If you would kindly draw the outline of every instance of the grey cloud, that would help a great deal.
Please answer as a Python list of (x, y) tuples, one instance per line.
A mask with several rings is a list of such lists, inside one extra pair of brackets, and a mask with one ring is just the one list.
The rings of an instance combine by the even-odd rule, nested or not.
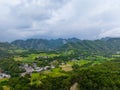
[(94, 39), (109, 36), (120, 36), (120, 33), (118, 32), (118, 28), (120, 28), (120, 20), (119, 15), (120, 17), (120, 10), (119, 12), (120, 6), (120, 1), (118, 0), (67, 0), (13, 0), (13, 2), (10, 1), (12, 0), (1, 0), (0, 3), (0, 13), (1, 11), (0, 18), (0, 40), (2, 41), (18, 39), (31, 38), (57, 38), (64, 37), (62, 38), (76, 37), (82, 39)]
[(39, 21), (39, 22), (43, 21), (52, 17), (52, 12), (57, 9), (63, 6), (61, 5), (64, 4), (65, 4), (65, 0), (61, 0), (60, 2), (52, 2), (55, 0), (20, 0), (22, 1), (18, 0), (21, 1), (17, 4), (15, 5), (12, 5), (8, 3), (8, 5), (4, 4), (2, 8), (3, 8), (2, 12), (4, 12), (4, 10), (7, 11), (9, 11), (5, 13), (5, 17), (3, 14), (2, 19), (3, 17), (7, 19), (0, 22), (0, 23), (4, 23), (6, 24), (0, 26), (11, 26), (11, 28), (9, 27), (8, 29), (20, 28), (21, 27), (31, 27), (33, 22)]

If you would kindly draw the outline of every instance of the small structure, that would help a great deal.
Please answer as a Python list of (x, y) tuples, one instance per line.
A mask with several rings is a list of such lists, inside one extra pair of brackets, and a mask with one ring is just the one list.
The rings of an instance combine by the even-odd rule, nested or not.
[(28, 64), (25, 64), (22, 66), (19, 67), (25, 69), (25, 72), (21, 73), (21, 76), (25, 76), (27, 74), (32, 74), (32, 72), (35, 72), (33, 71), (38, 72), (39, 72), (51, 69), (55, 68), (55, 66), (51, 65), (52, 66), (39, 67), (35, 64), (37, 63), (33, 63), (33, 66), (29, 66)]
[(51, 65), (51, 69), (55, 68), (55, 66)]
[(45, 65), (44, 70), (50, 69), (50, 66), (46, 66)]
[(0, 73), (0, 79), (5, 78), (10, 78), (11, 76), (7, 74), (3, 73)]

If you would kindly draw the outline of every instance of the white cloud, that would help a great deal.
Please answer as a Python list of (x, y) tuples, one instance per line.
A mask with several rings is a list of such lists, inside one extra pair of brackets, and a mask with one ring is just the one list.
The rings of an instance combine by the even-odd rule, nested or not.
[(108, 30), (104, 31), (98, 36), (101, 37), (120, 37), (120, 27), (116, 28), (115, 28)]

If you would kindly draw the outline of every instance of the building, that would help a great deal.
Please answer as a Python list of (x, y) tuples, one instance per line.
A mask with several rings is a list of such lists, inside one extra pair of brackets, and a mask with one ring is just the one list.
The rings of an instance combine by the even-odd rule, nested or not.
[(0, 79), (5, 78), (10, 78), (11, 76), (7, 74), (3, 73), (0, 73)]

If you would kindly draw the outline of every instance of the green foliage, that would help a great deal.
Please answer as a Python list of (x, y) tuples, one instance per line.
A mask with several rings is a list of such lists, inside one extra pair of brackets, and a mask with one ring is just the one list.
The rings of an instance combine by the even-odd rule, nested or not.
[[(70, 88), (73, 84), (77, 83), (78, 85), (78, 89), (83, 90), (120, 90), (120, 64), (119, 53), (115, 53), (120, 51), (120, 39), (118, 38), (113, 38), (98, 40), (93, 41), (89, 40), (81, 40), (73, 38), (73, 39), (65, 39), (52, 40), (34, 39), (30, 39), (25, 41), (21, 40), (19, 40), (12, 42), (12, 45), (8, 43), (0, 43), (0, 55), (1, 57), (5, 56), (14, 55), (14, 59), (10, 57), (8, 58), (2, 58), (0, 61), (0, 68), (5, 71), (4, 72), (9, 74), (13, 76), (11, 77), (13, 78), (0, 80), (0, 90), (1, 90), (5, 87), (9, 87), (12, 90), (70, 90)], [(53, 65), (57, 67), (53, 69), (40, 72), (41, 73), (33, 73), (30, 75), (25, 75), (24, 77), (20, 77), (19, 74), (25, 70), (20, 69), (19, 67), (23, 61), (23, 63), (28, 63), (32, 66), (33, 62), (37, 64), (37, 66), (43, 67), (49, 65)], [(64, 72), (66, 71), (64, 70), (69, 68), (73, 68), (72, 72), (71, 70), (68, 72)], [(19, 47), (21, 48), (16, 48), (17, 45)], [(113, 53), (114, 53), (113, 57), (111, 57)], [(65, 65), (60, 65), (60, 64), (64, 64)]]
[(74, 71), (77, 71), (80, 67), (78, 64), (74, 64), (72, 67)]
[[(73, 65), (75, 66), (74, 71), (70, 72), (61, 72), (61, 70), (59, 69), (54, 69), (50, 72), (44, 72), (40, 74), (41, 73), (33, 73), (30, 78), (30, 76), (11, 78), (6, 82), (8, 83), (4, 83), (4, 85), (8, 86), (12, 89), (10, 90), (70, 90), (70, 87), (75, 83), (79, 84), (78, 85), (78, 89), (81, 90), (119, 90), (120, 88), (120, 62), (118, 59), (116, 60), (105, 62), (102, 64), (95, 65), (87, 68), (83, 68), (79, 70), (80, 66), (79, 68), (78, 65)], [(63, 73), (65, 74), (58, 75), (54, 73)], [(2, 84), (3, 83), (0, 83), (1, 86)]]
[(119, 90), (120, 88), (119, 84), (120, 86), (120, 61), (109, 61), (111, 62), (106, 62), (102, 64), (93, 66), (88, 68), (89, 69), (85, 69), (78, 71), (80, 72), (75, 72), (77, 73), (77, 77), (75, 74), (74, 78), (76, 78), (77, 83), (78, 81), (79, 87), (82, 90)]
[(5, 58), (1, 60), (0, 61), (0, 67), (3, 71), (4, 69), (4, 73), (5, 72), (13, 76), (14, 76), (14, 77), (19, 75), (19, 73), (23, 72), (23, 70), (19, 68), (19, 65), (22, 63), (14, 61), (13, 58)]
[(17, 78), (10, 78), (8, 82), (9, 87), (10, 85), (11, 90), (28, 90), (30, 86), (29, 87), (30, 80), (28, 78), (24, 77), (17, 77), (19, 78), (15, 77)]

